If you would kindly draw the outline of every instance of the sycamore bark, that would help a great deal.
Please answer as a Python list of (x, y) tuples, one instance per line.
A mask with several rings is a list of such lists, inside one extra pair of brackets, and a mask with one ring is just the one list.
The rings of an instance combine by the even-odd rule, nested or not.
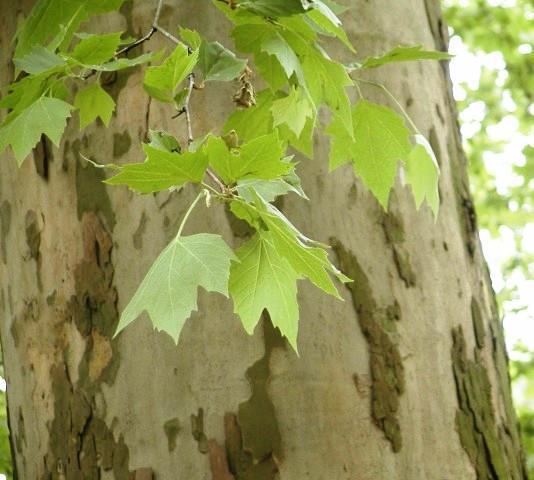
[[(511, 398), (503, 334), (481, 249), (446, 67), (433, 62), (394, 65), (370, 72), (368, 78), (386, 82), (433, 145), (441, 166), (441, 210), (435, 224), (428, 207), (416, 212), (409, 190), (397, 183), (387, 215), (347, 167), (328, 175), (326, 139), (316, 138), (314, 161), (303, 159), (298, 168), (311, 202), (288, 198), (282, 208), (304, 232), (333, 245), (332, 257), (355, 282), (343, 288), (344, 303), (323, 295), (309, 285), (300, 285), (300, 358), (295, 355), (265, 319), (250, 338), (232, 314), (232, 304), (220, 296), (201, 293), (199, 311), (187, 323), (177, 347), (167, 335), (155, 333), (146, 317), (138, 321), (116, 339), (111, 338), (119, 316), (154, 259), (174, 234), (185, 210), (196, 193), (192, 190), (143, 196), (101, 184), (104, 173), (84, 163), (81, 154), (105, 163), (143, 161), (140, 145), (150, 126), (164, 128), (183, 138), (186, 125), (144, 94), (140, 69), (105, 78), (106, 88), (119, 104), (109, 130), (98, 124), (80, 134), (76, 118), (71, 121), (59, 150), (44, 140), (19, 170), (10, 152), (0, 158), (0, 329), (8, 386), (9, 417), (18, 479), (140, 479), (287, 480), (526, 479)], [(401, 44), (421, 44), (429, 48), (446, 49), (447, 39), (437, 0), (352, 1), (344, 23), (362, 58)], [(227, 41), (227, 24), (209, 2), (166, 1), (160, 22), (172, 32), (179, 24), (196, 28), (212, 39)], [(220, 125), (232, 104), (233, 85), (195, 91), (192, 106), (195, 132), (205, 132)], [(17, 25), (33, 2), (0, 0), (0, 83), (12, 81), (11, 42)], [(124, 30), (137, 37), (148, 30), (155, 1), (136, 0), (92, 26), (108, 31)], [(236, 247), (249, 233), (220, 206), (198, 211), (185, 232), (219, 231)], [(363, 92), (368, 99), (385, 103), (389, 100), (370, 87)], [(143, 49), (160, 49), (167, 42), (157, 35)]]

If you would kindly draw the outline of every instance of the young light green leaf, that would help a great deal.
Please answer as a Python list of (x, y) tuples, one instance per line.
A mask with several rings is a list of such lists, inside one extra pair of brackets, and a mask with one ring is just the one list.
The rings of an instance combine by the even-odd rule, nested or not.
[(294, 87), (290, 87), (289, 93), (287, 96), (273, 102), (271, 109), (273, 116), (274, 126), (285, 124), (298, 137), (300, 137), (308, 118), (312, 118), (314, 113), (312, 105), (302, 89), (298, 89)]
[(271, 234), (267, 232), (260, 232), (235, 252), (240, 262), (233, 262), (230, 269), (229, 290), (234, 303), (235, 312), (239, 315), (247, 333), (252, 334), (264, 310), (268, 311), (273, 325), (279, 328), (282, 335), (286, 337), (293, 348), (297, 352), (297, 343), (299, 310), (297, 300), (297, 289), (296, 282), (299, 277), (285, 258), (281, 257), (273, 243)]
[(432, 210), (436, 219), (439, 208), (439, 191), (438, 187), (439, 171), (439, 166), (432, 148), (426, 139), (421, 135), (415, 135), (416, 144), (408, 155), (405, 168), (406, 172), (406, 179), (412, 188), (417, 207), (419, 208), (425, 199)]
[(108, 125), (115, 108), (115, 103), (112, 97), (97, 83), (93, 83), (78, 92), (74, 101), (74, 106), (80, 111), (80, 130), (82, 130), (91, 123), (99, 116), (104, 124)]
[(218, 292), (228, 297), (228, 285), (230, 262), (236, 258), (230, 248), (219, 235), (209, 234), (198, 234), (191, 236), (178, 236), (164, 249), (152, 266), (130, 302), (122, 313), (117, 330), (117, 334), (135, 320), (144, 310), (148, 313), (155, 329), (168, 333), (177, 344), (184, 323), (193, 311), (197, 310), (198, 286), (210, 292)]
[(205, 81), (231, 81), (238, 77), (247, 64), (246, 60), (237, 58), (234, 53), (227, 49), (218, 42), (202, 42), (199, 53), (199, 60), (198, 64), (203, 75)]
[(410, 133), (404, 123), (404, 119), (388, 108), (367, 101), (361, 100), (355, 107), (353, 115), (355, 141), (352, 147), (352, 157), (356, 174), (360, 176), (367, 188), (372, 192), (383, 207), (387, 209), (389, 195), (398, 169), (399, 161), (405, 160), (411, 149), (409, 139)]
[(168, 189), (172, 187), (179, 187), (188, 182), (199, 183), (204, 176), (208, 162), (208, 158), (202, 151), (178, 153), (173, 153), (145, 144), (143, 148), (147, 157), (145, 162), (141, 163), (123, 165), (119, 174), (104, 182), (111, 185), (126, 185), (130, 188), (141, 193), (150, 193)]
[(121, 43), (121, 32), (107, 34), (98, 35), (92, 34), (79, 34), (80, 40), (70, 55), (77, 62), (84, 65), (96, 65), (104, 63), (113, 57), (118, 48)]
[(37, 74), (45, 72), (55, 68), (63, 66), (67, 64), (63, 58), (42, 46), (34, 46), (27, 54), (20, 58), (15, 58), (14, 60), (15, 66), (20, 70), (32, 74)]
[(208, 141), (206, 149), (210, 164), (227, 184), (232, 184), (244, 178), (269, 179), (277, 178), (290, 172), (294, 166), (282, 160), (283, 148), (276, 131), (272, 133), (259, 137), (243, 145), (239, 148), (229, 149), (223, 139), (216, 137), (211, 137)]
[(443, 60), (450, 59), (451, 55), (445, 52), (423, 50), (421, 45), (409, 47), (401, 46), (397, 47), (382, 55), (368, 58), (362, 63), (360, 68), (373, 68), (390, 63), (397, 62), (420, 60)]
[(11, 145), (19, 166), (35, 146), (44, 133), (57, 147), (66, 125), (67, 118), (71, 116), (71, 111), (73, 107), (64, 101), (55, 98), (45, 97), (41, 97), (24, 110), (8, 124), (4, 124), (0, 129), (0, 153), (7, 145)]
[(144, 84), (145, 90), (153, 97), (163, 102), (169, 103), (173, 103), (179, 86), (193, 70), (198, 60), (199, 50), (194, 50), (190, 55), (186, 46), (181, 44), (175, 48), (173, 52), (161, 65), (148, 68), (145, 75)]

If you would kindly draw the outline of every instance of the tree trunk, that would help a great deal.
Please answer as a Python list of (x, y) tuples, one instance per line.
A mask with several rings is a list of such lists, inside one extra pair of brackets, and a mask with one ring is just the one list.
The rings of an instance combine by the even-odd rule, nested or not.
[[(71, 121), (60, 150), (44, 141), (19, 170), (11, 154), (4, 154), (0, 164), (0, 325), (8, 387), (8, 402), (13, 451), (18, 479), (128, 479), (297, 480), (526, 479), (511, 398), (503, 333), (479, 241), (447, 70), (435, 62), (390, 65), (368, 75), (388, 84), (432, 143), (441, 165), (441, 210), (436, 224), (427, 208), (417, 213), (408, 188), (397, 185), (387, 215), (347, 167), (328, 175), (326, 141), (317, 137), (315, 160), (302, 160), (298, 170), (311, 201), (286, 200), (283, 211), (306, 233), (333, 245), (332, 258), (355, 281), (343, 289), (344, 303), (318, 293), (311, 285), (300, 284), (300, 358), (289, 348), (265, 318), (253, 337), (248, 337), (232, 312), (232, 304), (221, 296), (200, 294), (199, 311), (186, 324), (177, 348), (167, 335), (154, 332), (145, 317), (111, 340), (118, 317), (158, 253), (175, 234), (178, 223), (194, 194), (192, 190), (143, 196), (100, 183), (105, 175), (82, 160), (80, 153), (105, 163), (143, 161), (140, 146), (150, 124), (183, 135), (183, 118), (172, 120), (167, 110), (144, 95), (140, 69), (106, 78), (107, 89), (117, 100), (118, 110), (109, 129), (97, 125), (80, 134), (77, 120)], [(356, 1), (343, 19), (361, 57), (401, 44), (419, 44), (443, 50), (448, 40), (437, 0)], [(168, 0), (161, 21), (172, 31), (180, 24), (199, 29), (210, 38), (227, 42), (227, 24), (210, 3)], [(221, 124), (231, 104), (232, 86), (195, 91), (192, 106), (195, 132), (202, 133)], [(125, 30), (137, 37), (150, 27), (155, 2), (136, 0), (94, 26), (107, 31)], [(28, 12), (32, 2), (1, 0), (1, 85), (12, 80), (11, 43), (19, 19)], [(247, 234), (220, 206), (213, 206), (188, 224), (188, 232), (217, 231), (236, 247)], [(155, 50), (168, 44), (156, 35), (144, 48)], [(365, 97), (387, 103), (375, 90), (364, 90)]]

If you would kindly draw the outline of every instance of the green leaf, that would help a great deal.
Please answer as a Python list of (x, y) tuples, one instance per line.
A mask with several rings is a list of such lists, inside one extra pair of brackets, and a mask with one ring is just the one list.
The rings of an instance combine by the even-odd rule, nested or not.
[(146, 63), (153, 60), (157, 55), (152, 52), (146, 53), (133, 58), (121, 58), (107, 62), (102, 64), (92, 65), (83, 65), (87, 68), (93, 69), (99, 71), (111, 72), (133, 67)]
[(307, 15), (319, 28), (325, 34), (336, 37), (346, 45), (351, 51), (355, 53), (355, 50), (346, 33), (341, 26), (341, 22), (328, 6), (323, 3), (316, 0), (314, 3), (314, 8), (310, 9)]
[(228, 280), (231, 260), (235, 260), (234, 254), (219, 235), (207, 234), (199, 234), (194, 236), (177, 237), (168, 245), (158, 257), (122, 314), (118, 325), (117, 333), (134, 321), (144, 310), (149, 314), (155, 329), (166, 332), (177, 342), (185, 321), (197, 307), (198, 286), (210, 292), (218, 292), (228, 297)]
[(287, 96), (273, 102), (271, 109), (273, 116), (274, 126), (285, 124), (299, 138), (304, 128), (308, 118), (312, 118), (314, 113), (312, 105), (302, 89), (298, 89), (294, 87), (290, 87), (289, 93)]
[(11, 145), (18, 163), (20, 166), (44, 133), (57, 147), (66, 126), (67, 118), (71, 116), (71, 111), (73, 107), (67, 103), (55, 98), (46, 97), (42, 97), (25, 109), (7, 125), (3, 125), (0, 129), (0, 151), (3, 151), (7, 145)]
[(242, 5), (243, 7), (257, 14), (267, 17), (282, 17), (300, 14), (306, 12), (306, 8), (303, 3), (303, 0), (250, 0)]
[(341, 298), (329, 274), (335, 275), (339, 280), (346, 282), (350, 280), (337, 269), (328, 259), (327, 252), (323, 248), (306, 245), (308, 239), (301, 234), (282, 213), (273, 206), (265, 202), (256, 202), (256, 207), (262, 220), (272, 234), (273, 242), (279, 254), (285, 257), (297, 273), (307, 278), (319, 288), (331, 295)]
[(173, 103), (178, 90), (179, 85), (191, 74), (198, 60), (199, 50), (194, 50), (190, 55), (186, 46), (179, 44), (173, 52), (161, 65), (148, 68), (145, 74), (144, 85), (146, 91), (155, 98), (163, 102), (169, 103)]
[(289, 182), (292, 180), (285, 178), (278, 179), (268, 180), (246, 179), (240, 180), (237, 184), (237, 188), (238, 194), (248, 202), (253, 202), (255, 197), (251, 194), (250, 189), (253, 189), (253, 191), (267, 202), (272, 202), (279, 196), (284, 195), (290, 192), (293, 192), (304, 198), (307, 198), (302, 189)]
[(233, 262), (230, 270), (229, 291), (234, 303), (235, 312), (239, 315), (247, 333), (252, 334), (264, 309), (268, 311), (273, 325), (279, 328), (282, 335), (286, 337), (293, 348), (297, 352), (297, 344), (299, 309), (297, 301), (297, 290), (296, 281), (299, 277), (285, 258), (281, 257), (273, 243), (271, 235), (267, 232), (260, 232), (235, 252), (240, 262)]
[(355, 172), (360, 176), (367, 187), (375, 196), (384, 208), (387, 209), (388, 198), (397, 173), (399, 161), (406, 159), (411, 147), (409, 140), (410, 133), (404, 123), (403, 118), (388, 108), (362, 100), (356, 106), (354, 112), (354, 134), (355, 140), (353, 154)]
[(227, 184), (232, 184), (243, 178), (274, 179), (291, 171), (294, 166), (282, 160), (283, 148), (276, 132), (259, 137), (237, 148), (229, 150), (224, 140), (218, 137), (212, 137), (208, 140), (206, 151), (209, 157), (210, 164)]
[(303, 72), (299, 59), (291, 47), (281, 35), (277, 33), (273, 36), (265, 40), (261, 45), (261, 50), (275, 57), (283, 68), (288, 79), (294, 74), (297, 78), (302, 86), (306, 86), (306, 78)]
[(286, 74), (281, 64), (275, 56), (262, 52), (255, 54), (254, 63), (261, 77), (270, 87), (274, 91), (282, 89), (287, 83), (287, 79)]
[(439, 171), (439, 166), (433, 150), (427, 140), (421, 135), (415, 135), (416, 144), (408, 155), (406, 162), (406, 179), (412, 188), (417, 207), (419, 208), (425, 199), (432, 210), (436, 219), (439, 208), (439, 191), (438, 187)]
[(42, 46), (34, 46), (28, 53), (21, 58), (15, 58), (14, 63), (19, 70), (32, 74), (37, 74), (51, 70), (57, 67), (67, 65), (64, 59)]
[(202, 39), (200, 35), (195, 31), (190, 29), (184, 28), (180, 28), (179, 33), (182, 39), (188, 46), (194, 50), (200, 48), (202, 43)]
[(144, 163), (122, 165), (120, 173), (104, 182), (111, 185), (126, 185), (130, 188), (141, 193), (150, 193), (168, 189), (172, 187), (179, 187), (188, 182), (199, 183), (204, 176), (208, 162), (208, 158), (202, 151), (192, 152), (186, 152), (181, 154), (173, 153), (145, 144), (143, 148), (147, 157)]
[(321, 103), (325, 103), (329, 106), (333, 113), (341, 118), (348, 133), (352, 136), (353, 128), (352, 124), (351, 103), (345, 88), (354, 85), (347, 72), (343, 66), (326, 58), (320, 53), (310, 49), (309, 53), (303, 58), (302, 65), (309, 91), (316, 105)]
[(176, 153), (181, 153), (181, 147), (179, 143), (174, 136), (165, 131), (161, 130), (155, 130), (149, 129), (149, 135), (150, 141), (149, 145), (155, 148), (169, 152)]
[(94, 83), (79, 91), (76, 96), (74, 102), (74, 106), (80, 110), (80, 130), (82, 130), (99, 116), (107, 127), (111, 119), (115, 107), (115, 103), (111, 96), (97, 83)]
[(332, 171), (338, 167), (350, 162), (353, 158), (354, 138), (347, 131), (344, 120), (338, 115), (334, 115), (332, 120), (325, 132), (330, 135), (330, 139), (329, 170)]
[(68, 44), (80, 24), (92, 15), (118, 10), (125, 0), (39, 0), (32, 9), (29, 16), (16, 33), (17, 44), (14, 57), (20, 58), (30, 51), (34, 45), (46, 45), (49, 40), (59, 36), (62, 45)]
[(238, 77), (244, 69), (247, 63), (246, 60), (236, 58), (235, 54), (226, 48), (218, 42), (210, 42), (212, 43), (203, 42), (200, 48), (198, 63), (205, 81), (230, 81)]
[(272, 118), (272, 114), (270, 108), (275, 97), (269, 90), (264, 90), (256, 94), (256, 105), (246, 109), (236, 109), (229, 117), (223, 129), (224, 132), (227, 133), (233, 130), (237, 132), (238, 136), (241, 140), (246, 142), (260, 136), (266, 135), (273, 131)]
[(388, 108), (367, 101), (361, 100), (353, 110), (354, 141), (346, 131), (342, 117), (335, 117), (327, 130), (332, 137), (330, 160), (330, 168), (334, 169), (350, 160), (354, 161), (354, 169), (368, 189), (373, 193), (383, 207), (387, 209), (388, 198), (396, 176), (399, 162), (406, 159), (411, 149), (409, 140), (410, 132), (405, 126), (403, 118)]
[(384, 54), (379, 56), (367, 58), (362, 64), (360, 68), (374, 68), (388, 63), (408, 61), (421, 60), (443, 60), (450, 59), (451, 55), (445, 52), (423, 50), (421, 45), (407, 47), (399, 46)]
[(81, 64), (86, 65), (96, 65), (104, 63), (114, 56), (121, 42), (121, 38), (122, 32), (113, 33), (100, 35), (88, 34), (79, 34), (80, 40), (70, 55), (75, 60)]

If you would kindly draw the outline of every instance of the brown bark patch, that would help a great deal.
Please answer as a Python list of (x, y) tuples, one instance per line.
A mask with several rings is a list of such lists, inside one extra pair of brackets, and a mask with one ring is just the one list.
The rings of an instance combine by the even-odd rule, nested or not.
[(371, 382), (371, 414), (375, 424), (382, 430), (390, 443), (393, 451), (398, 452), (402, 447), (402, 437), (400, 424), (398, 420), (399, 400), (404, 391), (405, 381), (402, 360), (396, 342), (396, 329), (395, 322), (400, 319), (400, 307), (396, 301), (386, 308), (379, 308), (373, 296), (373, 291), (366, 274), (353, 253), (346, 249), (339, 240), (331, 237), (330, 242), (339, 260), (339, 268), (355, 281), (345, 285), (350, 291), (360, 326), (369, 346)]

